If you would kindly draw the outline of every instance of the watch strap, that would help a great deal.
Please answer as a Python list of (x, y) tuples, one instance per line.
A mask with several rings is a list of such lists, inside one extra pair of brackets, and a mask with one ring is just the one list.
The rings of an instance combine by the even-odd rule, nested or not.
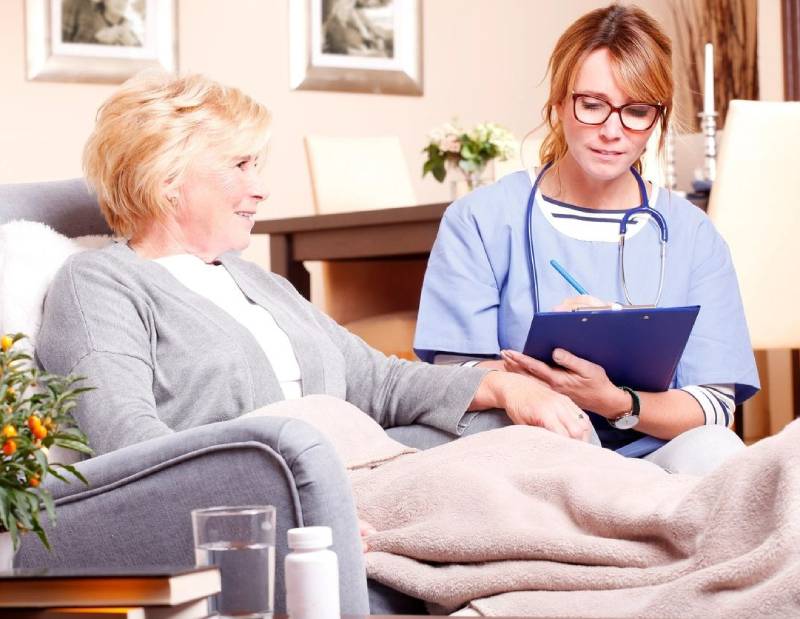
[(624, 386), (619, 386), (620, 390), (621, 389), (630, 395), (632, 399), (632, 406), (630, 410), (619, 417), (631, 415), (638, 417), (640, 412), (640, 399), (637, 392), (631, 388)]

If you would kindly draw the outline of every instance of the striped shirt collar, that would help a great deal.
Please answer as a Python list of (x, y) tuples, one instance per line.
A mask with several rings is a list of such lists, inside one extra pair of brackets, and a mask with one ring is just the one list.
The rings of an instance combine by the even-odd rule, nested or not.
[[(544, 196), (538, 188), (535, 199), (536, 206), (547, 221), (560, 233), (577, 240), (616, 243), (619, 239), (619, 225), (623, 215), (630, 209), (614, 210), (603, 210), (581, 207), (563, 202)], [(645, 214), (635, 216), (629, 220), (627, 238), (635, 236), (650, 220), (650, 215)], [(657, 203), (659, 187), (653, 183), (649, 201), (651, 205)]]

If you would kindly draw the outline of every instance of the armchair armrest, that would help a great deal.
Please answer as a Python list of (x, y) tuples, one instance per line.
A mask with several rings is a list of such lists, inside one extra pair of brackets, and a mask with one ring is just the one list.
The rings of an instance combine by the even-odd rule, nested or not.
[(366, 580), (355, 508), (345, 470), (330, 444), (317, 430), (300, 420), (275, 417), (253, 417), (206, 425), (150, 440), (84, 461), (75, 466), (90, 481), (88, 487), (78, 482), (67, 484), (51, 478), (46, 485), (56, 500), (57, 526), (45, 525), (54, 550), (48, 553), (31, 534), (25, 537), (14, 562), (17, 567), (194, 565), (194, 552), (190, 510), (217, 505), (270, 504), (276, 506), (276, 612), (285, 612), (283, 559), (287, 551), (286, 529), (299, 526), (324, 525), (333, 527), (333, 549), (339, 558), (341, 607), (345, 614), (368, 614)]

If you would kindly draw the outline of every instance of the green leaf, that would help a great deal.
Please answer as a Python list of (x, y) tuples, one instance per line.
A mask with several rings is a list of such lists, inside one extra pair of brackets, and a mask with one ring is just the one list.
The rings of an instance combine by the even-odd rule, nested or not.
[(43, 546), (49, 551), (53, 550), (50, 545), (46, 534), (41, 525), (37, 523), (32, 529), (36, 534), (40, 540)]
[(34, 453), (35, 461), (39, 466), (43, 476), (44, 472), (46, 472), (48, 468), (48, 462), (47, 457), (41, 449), (37, 449), (32, 453)]
[(54, 502), (52, 498), (48, 492), (44, 491), (40, 491), (38, 494), (41, 500), (44, 505), (48, 515), (49, 519), (54, 524), (56, 520), (56, 515)]
[(5, 488), (0, 487), (0, 522), (5, 530), (10, 530), (10, 498)]
[(11, 515), (10, 515), (7, 529), (9, 533), (12, 540), (13, 546), (16, 551), (19, 545), (19, 531), (17, 526), (16, 519)]
[(88, 480), (80, 473), (76, 467), (72, 465), (60, 464), (56, 464), (55, 467), (61, 468), (66, 470), (82, 482), (87, 485), (89, 484)]
[(60, 465), (53, 465), (48, 468), (48, 473), (54, 477), (65, 483), (70, 483), (68, 479), (64, 476), (59, 473), (55, 470), (55, 467)]
[(56, 438), (54, 444), (68, 449), (89, 455), (93, 454), (93, 450), (83, 443), (75, 440)]
[(446, 176), (446, 170), (443, 160), (440, 164), (433, 168), (432, 172), (435, 179), (439, 182), (443, 182)]
[(11, 512), (12, 520), (18, 521), (21, 526), (26, 529), (31, 529), (33, 526), (32, 516), (29, 503), (23, 492), (14, 491), (12, 494), (12, 507)]

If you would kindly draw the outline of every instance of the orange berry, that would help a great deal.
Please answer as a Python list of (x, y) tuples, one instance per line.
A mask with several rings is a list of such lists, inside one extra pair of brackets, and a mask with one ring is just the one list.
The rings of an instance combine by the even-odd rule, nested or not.
[(7, 456), (11, 456), (15, 453), (17, 449), (16, 443), (13, 439), (9, 439), (4, 442), (2, 449), (2, 452)]
[(28, 418), (27, 423), (28, 427), (32, 430), (36, 427), (41, 426), (41, 421), (37, 416), (33, 415)]
[(13, 338), (7, 335), (3, 335), (0, 339), (0, 347), (4, 353), (7, 351), (13, 346)]
[(39, 440), (44, 439), (48, 433), (47, 429), (40, 425), (36, 425), (32, 430), (33, 435)]
[(4, 437), (8, 438), (12, 438), (17, 436), (17, 429), (12, 425), (8, 424), (3, 427), (1, 432)]
[(39, 476), (33, 476), (29, 481), (30, 486), (35, 488), (39, 486), (40, 485), (40, 481), (38, 477)]

